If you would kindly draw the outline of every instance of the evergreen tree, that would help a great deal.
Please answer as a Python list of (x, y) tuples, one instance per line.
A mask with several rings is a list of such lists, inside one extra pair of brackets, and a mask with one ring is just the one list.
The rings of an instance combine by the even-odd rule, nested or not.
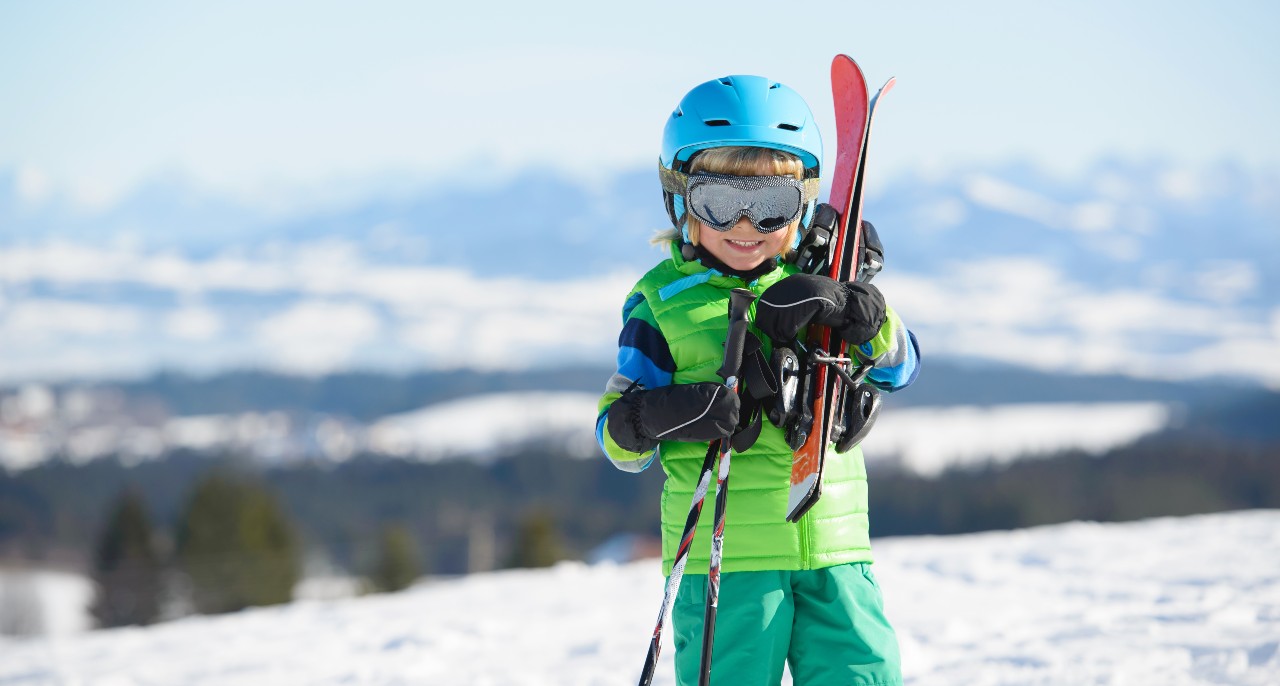
[(395, 592), (409, 587), (422, 573), (421, 557), (416, 542), (410, 532), (403, 524), (385, 527), (380, 538), (378, 560), (370, 579), (374, 588), (383, 592)]
[(509, 567), (523, 568), (550, 567), (565, 557), (560, 537), (551, 514), (544, 510), (538, 510), (526, 516), (518, 529)]
[(97, 588), (97, 594), (91, 609), (92, 613), (102, 627), (151, 624), (159, 615), (162, 593), (162, 565), (154, 544), (152, 528), (146, 507), (140, 495), (131, 490), (118, 496), (99, 539), (93, 561), (92, 576)]
[(191, 585), (192, 601), (197, 611), (208, 614), (237, 611), (246, 607), (284, 603), (291, 600), (293, 588), (300, 576), (299, 545), (294, 531), (272, 495), (258, 484), (221, 474), (205, 476), (197, 485), (180, 520), (177, 541), (177, 558)]

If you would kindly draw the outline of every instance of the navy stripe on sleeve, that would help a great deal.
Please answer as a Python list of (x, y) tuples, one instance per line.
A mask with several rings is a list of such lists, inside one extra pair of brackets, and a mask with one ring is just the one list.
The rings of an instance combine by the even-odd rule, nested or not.
[(669, 349), (667, 342), (660, 332), (648, 322), (639, 318), (633, 318), (627, 321), (619, 337), (619, 347), (630, 347), (642, 352), (656, 367), (670, 374), (674, 373), (676, 366)]

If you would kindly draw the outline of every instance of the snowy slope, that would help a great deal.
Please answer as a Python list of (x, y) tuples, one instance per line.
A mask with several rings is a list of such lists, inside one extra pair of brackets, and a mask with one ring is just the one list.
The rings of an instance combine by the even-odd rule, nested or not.
[[(1167, 427), (1172, 419), (1170, 406), (1155, 402), (1117, 402), (1109, 403), (1034, 403), (976, 406), (886, 408), (863, 448), (872, 462), (892, 461), (917, 474), (933, 476), (952, 466), (1011, 461), (1018, 458), (1074, 450), (1101, 453)], [(520, 444), (534, 442), (563, 446), (569, 455), (591, 458), (599, 456), (593, 433), (599, 395), (573, 392), (521, 392), (478, 395), (384, 418), (369, 428), (369, 444), (375, 451), (432, 461), (452, 457), (491, 457)], [(500, 431), (492, 430), (496, 418), (501, 418)]]
[(1172, 410), (1168, 405), (1154, 402), (1107, 403), (1036, 403), (971, 406), (886, 408), (862, 446), (869, 461), (894, 459), (905, 469), (926, 476), (936, 476), (950, 467), (1012, 462), (1018, 459), (1076, 450), (1097, 454), (1128, 444), (1170, 426)]
[[(292, 445), (310, 446), (327, 460), (340, 460), (364, 451), (431, 462), (447, 459), (490, 460), (532, 446), (575, 457), (596, 458), (600, 455), (594, 434), (599, 397), (597, 393), (562, 391), (519, 391), (481, 394), (429, 405), (414, 411), (386, 416), (368, 425), (344, 426), (330, 419), (291, 429), (283, 413), (252, 413), (172, 417), (160, 423), (139, 423), (130, 418), (105, 419), (96, 424), (81, 422), (53, 411), (54, 401), (46, 391), (45, 411), (23, 414), (12, 401), (9, 425), (0, 411), (0, 470), (28, 469), (55, 455), (67, 455), (77, 463), (117, 454), (127, 461), (150, 459), (176, 449), (241, 451), (271, 463)], [(886, 407), (863, 448), (872, 462), (893, 461), (916, 473), (933, 476), (949, 467), (1075, 450), (1101, 453), (1176, 424), (1172, 405), (1158, 402), (1063, 402), (934, 407)]]
[(414, 457), (429, 461), (458, 456), (487, 457), (518, 448), (522, 444), (542, 442), (551, 445), (562, 446), (572, 455), (593, 457), (598, 449), (593, 434), (600, 394), (573, 392), (513, 392), (484, 394), (432, 405), (417, 411), (389, 416), (378, 421), (369, 428), (369, 447), (379, 453)]
[[(1280, 684), (1280, 511), (1255, 511), (1124, 524), (1077, 523), (1027, 530), (951, 537), (878, 540), (876, 570), (901, 639), (908, 684), (951, 686), (1126, 684), (1177, 686), (1201, 684)], [(404, 593), (353, 600), (302, 603), (220, 617), (193, 618), (147, 629), (126, 629), (29, 642), (0, 642), (0, 685), (140, 686), (144, 684), (290, 684), (605, 685), (634, 683), (661, 595), (661, 576), (655, 560), (622, 566), (566, 564), (544, 571), (514, 571), (422, 584)], [(666, 646), (657, 684), (672, 684), (671, 647)]]

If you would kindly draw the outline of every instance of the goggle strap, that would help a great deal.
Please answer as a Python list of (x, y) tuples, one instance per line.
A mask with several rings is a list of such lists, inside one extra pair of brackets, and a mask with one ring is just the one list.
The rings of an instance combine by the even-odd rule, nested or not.
[[(660, 162), (659, 169), (660, 180), (664, 191), (676, 195), (683, 196), (687, 195), (688, 175), (665, 167)], [(803, 182), (803, 202), (807, 204), (816, 200), (820, 190), (820, 178), (805, 178)]]
[(687, 175), (667, 168), (660, 163), (659, 168), (659, 174), (661, 183), (664, 191), (675, 195), (684, 196), (687, 191)]

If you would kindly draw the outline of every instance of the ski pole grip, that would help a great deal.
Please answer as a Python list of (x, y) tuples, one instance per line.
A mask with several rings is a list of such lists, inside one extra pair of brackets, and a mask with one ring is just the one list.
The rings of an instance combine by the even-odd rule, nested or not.
[(745, 339), (749, 323), (749, 317), (750, 307), (757, 296), (751, 291), (743, 288), (739, 288), (731, 290), (728, 312), (728, 327), (725, 344), (725, 351), (723, 364), (718, 373), (727, 383), (731, 377), (736, 377), (741, 366)]

